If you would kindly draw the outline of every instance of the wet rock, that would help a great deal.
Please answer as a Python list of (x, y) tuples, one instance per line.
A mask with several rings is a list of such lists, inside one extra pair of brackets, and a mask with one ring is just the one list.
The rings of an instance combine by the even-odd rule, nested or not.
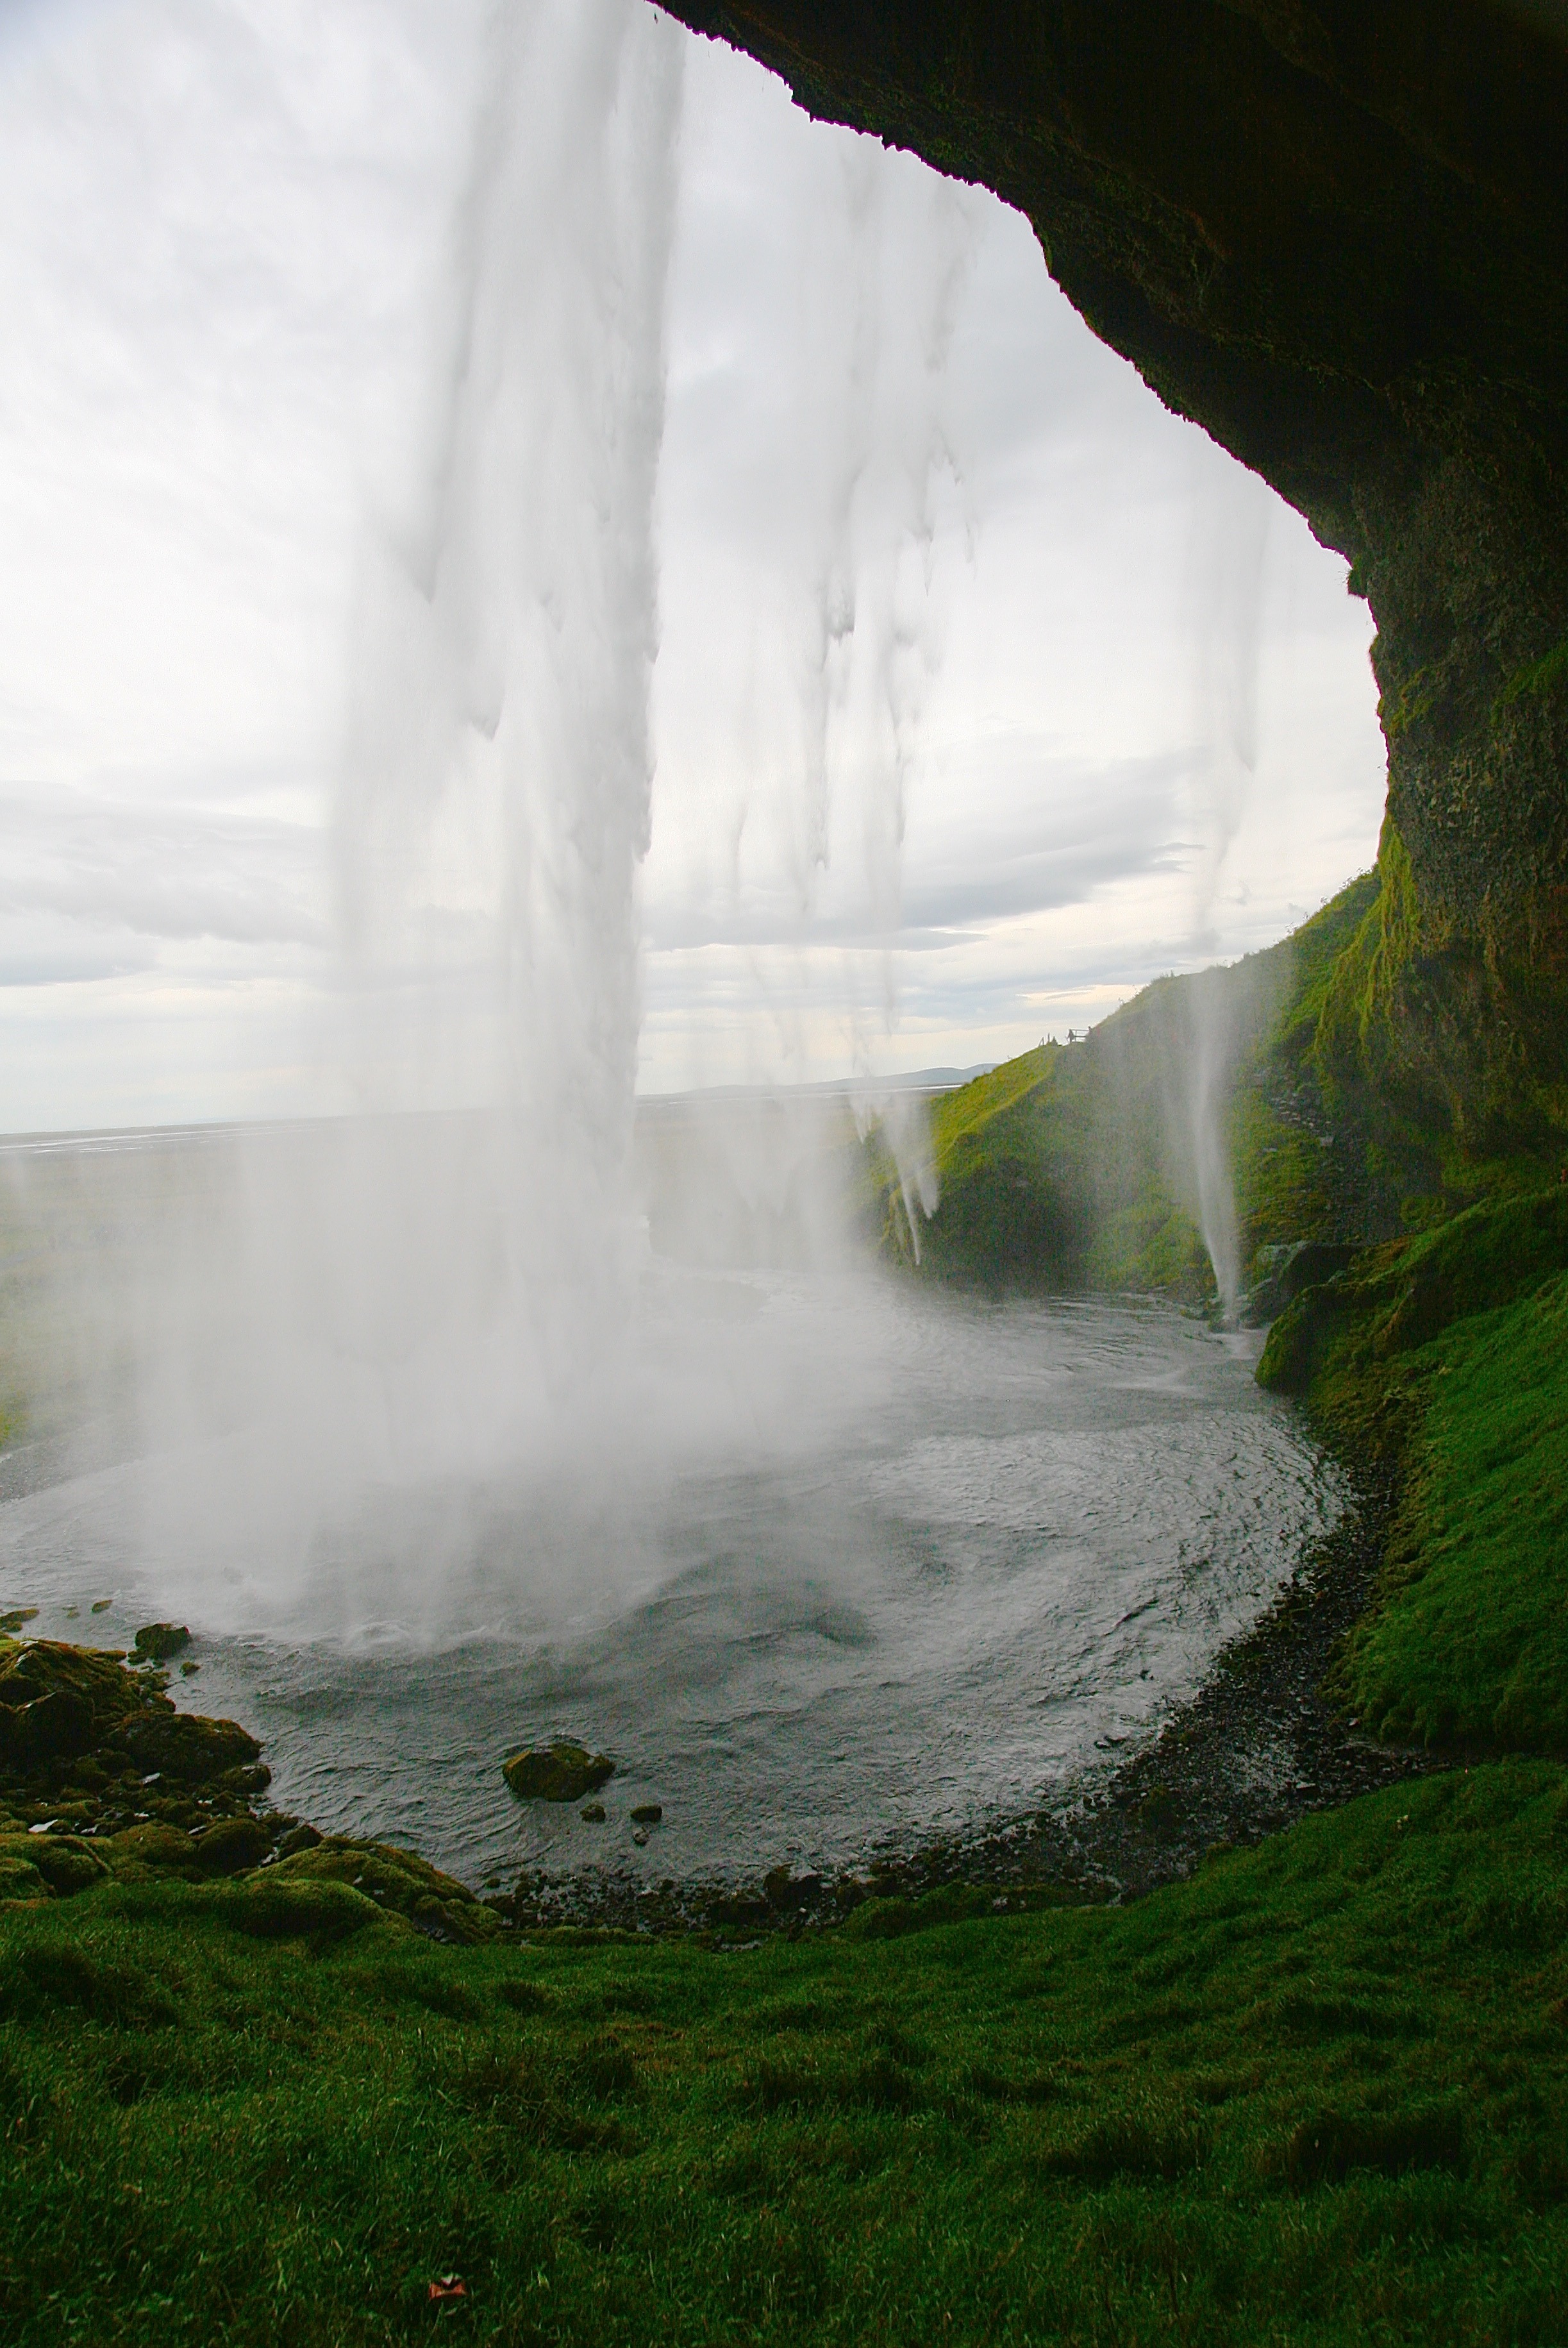
[(782, 1866), (768, 1872), (764, 1880), (764, 1894), (769, 1908), (777, 1912), (800, 1910), (814, 1904), (822, 1890), (822, 1878), (815, 1873), (794, 1877), (787, 1866)]
[(640, 1848), (646, 1847), (649, 1838), (646, 1828), (641, 1827), (633, 1828), (631, 1838), (633, 1844)]
[(134, 1640), (135, 1660), (162, 1663), (190, 1645), (191, 1635), (189, 1627), (159, 1622), (142, 1627), (136, 1632)]
[(630, 1811), (630, 1820), (636, 1825), (651, 1825), (661, 1823), (662, 1817), (661, 1805), (655, 1803), (638, 1805)]
[(613, 1774), (615, 1764), (603, 1755), (590, 1755), (586, 1748), (560, 1739), (547, 1748), (524, 1748), (507, 1758), (501, 1771), (510, 1791), (519, 1799), (540, 1799), (555, 1802), (577, 1801), (599, 1789)]
[(586, 1823), (598, 1824), (606, 1822), (607, 1812), (603, 1805), (596, 1801), (589, 1804), (580, 1811), (580, 1817)]
[(35, 1607), (24, 1607), (13, 1610), (0, 1616), (0, 1631), (9, 1634), (18, 1632), (26, 1622), (36, 1618), (39, 1610)]
[(1348, 1268), (1356, 1251), (1351, 1245), (1316, 1241), (1299, 1241), (1258, 1249), (1254, 1266), (1258, 1277), (1248, 1297), (1245, 1318), (1253, 1325), (1264, 1325), (1275, 1320), (1303, 1292), (1333, 1279)]
[(706, 1911), (707, 1920), (711, 1927), (716, 1929), (733, 1929), (767, 1924), (773, 1921), (773, 1912), (765, 1900), (751, 1899), (742, 1895), (723, 1895), (709, 1901)]
[(271, 1849), (270, 1838), (261, 1823), (245, 1814), (216, 1822), (195, 1840), (197, 1860), (204, 1875), (227, 1877), (239, 1874), (259, 1866)]

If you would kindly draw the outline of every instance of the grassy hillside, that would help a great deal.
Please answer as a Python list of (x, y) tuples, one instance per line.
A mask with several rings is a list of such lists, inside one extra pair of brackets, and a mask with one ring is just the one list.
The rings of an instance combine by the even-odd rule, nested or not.
[(1354, 1458), (1377, 1460), (1398, 1478), (1399, 1491), (1385, 1572), (1372, 1609), (1352, 1637), (1339, 1674), (1345, 1703), (1381, 1734), (1431, 1745), (1568, 1753), (1568, 1187), (1481, 1203), (1437, 1229), (1367, 1251), (1343, 1274), (1302, 1294), (1274, 1324), (1258, 1371), (1264, 1384), (1304, 1395), (1326, 1431)]
[(1344, 1673), (1349, 1699), (1380, 1735), (1430, 1744), (1481, 1746), (1568, 1754), (1568, 1277), (1562, 1276), (1510, 1307), (1464, 1320), (1423, 1354), (1431, 1388), (1390, 1545), (1383, 1602), (1352, 1638)]
[[(1261, 1249), (1335, 1236), (1361, 1217), (1365, 1186), (1352, 1148), (1337, 1145), (1311, 1053), (1335, 970), (1378, 896), (1378, 875), (1365, 874), (1282, 944), (1225, 970), (1154, 983), (1079, 1044), (1042, 1046), (932, 1104), (933, 1147), (941, 1195), (936, 1216), (918, 1231), (920, 1269), (928, 1275), (996, 1292), (1141, 1288), (1199, 1303), (1214, 1295), (1214, 1276), (1199, 1227), (1196, 1135), (1206, 1085), (1234, 1173), (1244, 1274), (1251, 1274)], [(907, 1223), (883, 1162), (884, 1247), (913, 1263)]]
[[(1555, 901), (1461, 930), (1419, 905), (1399, 831), (1386, 823), (1378, 862), (1280, 944), (1228, 968), (1155, 982), (1074, 1046), (1035, 1051), (935, 1105), (934, 1148), (942, 1203), (919, 1241), (923, 1272), (988, 1291), (1140, 1288), (1201, 1303), (1215, 1286), (1199, 1229), (1196, 1136), (1201, 1127), (1217, 1132), (1232, 1174), (1243, 1286), (1266, 1279), (1270, 1252), (1308, 1241), (1368, 1245), (1441, 1224), (1479, 1201), (1537, 1192), (1555, 1181), (1568, 1154), (1568, 922)], [(908, 1230), (881, 1168), (885, 1247), (909, 1259)]]
[[(1185, 2342), (1556, 2341), (1568, 2324), (1568, 1779), (1548, 1764), (1504, 1764), (1376, 1796), (1130, 1908), (999, 1915), (960, 1893), (867, 1907), (841, 1932), (735, 1951), (581, 1935), (440, 1948), (347, 1887), (108, 1885), (65, 1902), (0, 1907), (0, 2279), (13, 2342), (372, 2343), (417, 2338), (448, 2316), (476, 2339), (560, 2343)], [(429, 2285), (455, 2274), (465, 2294), (432, 2302)]]

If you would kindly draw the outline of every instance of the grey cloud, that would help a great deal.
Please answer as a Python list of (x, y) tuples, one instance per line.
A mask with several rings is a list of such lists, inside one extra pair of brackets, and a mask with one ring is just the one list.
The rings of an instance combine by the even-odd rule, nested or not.
[[(907, 873), (897, 943), (905, 952), (938, 951), (989, 923), (1080, 904), (1102, 887), (1127, 878), (1162, 876), (1183, 870), (1192, 850), (1174, 829), (1184, 759), (1177, 756), (1124, 761), (1100, 770), (1049, 759), (1014, 741), (965, 753), (964, 764), (975, 769), (990, 755), (1002, 773), (988, 773), (970, 802), (984, 811), (975, 822), (965, 822), (966, 796), (962, 776), (949, 777), (944, 791), (944, 819), (930, 836), (919, 863)], [(651, 904), (644, 916), (644, 940), (651, 952), (691, 951), (705, 947), (872, 946), (886, 942), (862, 908), (853, 904), (803, 913), (798, 902), (781, 891), (732, 906), (683, 903)]]
[(15, 916), (51, 914), (91, 930), (116, 930), (163, 940), (210, 939), (241, 944), (322, 945), (327, 935), (319, 905), (320, 835), (307, 826), (179, 808), (138, 808), (56, 787), (26, 788), (0, 789), (0, 913)]

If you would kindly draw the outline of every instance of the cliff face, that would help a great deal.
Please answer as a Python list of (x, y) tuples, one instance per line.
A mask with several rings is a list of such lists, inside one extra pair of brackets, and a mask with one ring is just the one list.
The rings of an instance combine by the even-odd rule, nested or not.
[(1097, 334), (1132, 360), (1160, 396), (1269, 480), (1352, 565), (1351, 586), (1373, 609), (1394, 844), (1416, 911), (1406, 959), (1421, 961), (1418, 1026), (1501, 1028), (1511, 1051), (1527, 1048), (1540, 1005), (1516, 1002), (1522, 973), (1554, 1025), (1568, 1001), (1568, 5), (1557, 0), (677, 0), (672, 14), (752, 53), (784, 77), (805, 108), (916, 150), (942, 170), (988, 185), (1032, 220), (1053, 275)]

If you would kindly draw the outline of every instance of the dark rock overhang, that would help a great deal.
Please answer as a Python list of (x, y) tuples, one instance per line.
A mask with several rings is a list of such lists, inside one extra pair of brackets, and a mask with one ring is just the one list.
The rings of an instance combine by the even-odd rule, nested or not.
[(1529, 689), (1568, 634), (1568, 14), (1563, 0), (1048, 0), (1007, 7), (979, 0), (738, 0), (728, 7), (679, 0), (672, 15), (747, 50), (782, 75), (809, 112), (878, 134), (957, 176), (988, 185), (1033, 222), (1053, 275), (1097, 334), (1133, 362), (1160, 396), (1269, 480), (1348, 561), (1380, 624), (1376, 660), (1390, 748), (1390, 801), (1424, 891), (1459, 911), (1491, 892), (1557, 887), (1568, 872), (1563, 716), (1552, 694)]

